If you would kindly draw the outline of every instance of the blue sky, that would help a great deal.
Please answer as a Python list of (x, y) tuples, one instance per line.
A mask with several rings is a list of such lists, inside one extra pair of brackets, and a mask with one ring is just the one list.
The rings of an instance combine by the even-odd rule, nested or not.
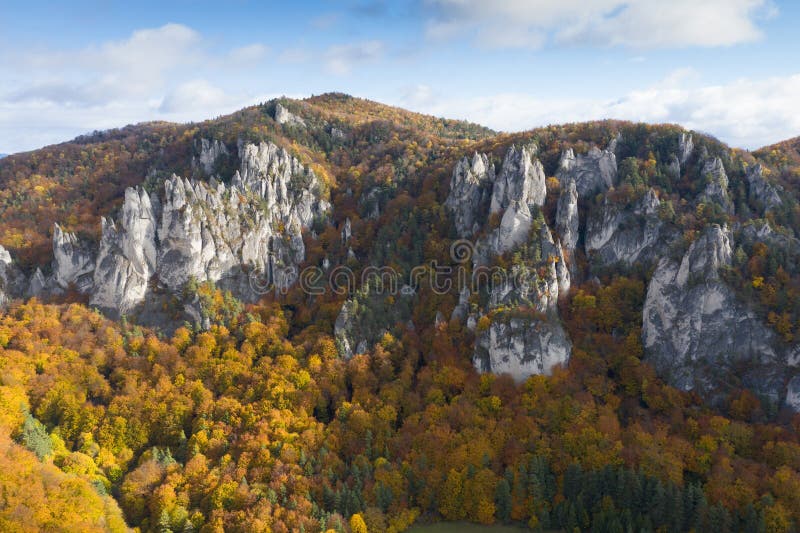
[(85, 132), (154, 119), (182, 121), (208, 119), (278, 95), (300, 97), (338, 90), (423, 112), (475, 121), (500, 130), (517, 131), (551, 123), (607, 118), (677, 123), (713, 134), (738, 147), (753, 148), (800, 134), (800, 66), (798, 62), (800, 11), (799, 3), (764, 0), (493, 0), (416, 0), (385, 2), (377, 0), (294, 2), (116, 2), (80, 0), (68, 3), (0, 1), (0, 152), (18, 152), (65, 140)]

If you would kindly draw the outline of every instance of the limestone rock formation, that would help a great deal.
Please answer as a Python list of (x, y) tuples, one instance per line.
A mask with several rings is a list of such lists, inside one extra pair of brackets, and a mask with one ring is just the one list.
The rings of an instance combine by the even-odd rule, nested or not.
[(563, 247), (567, 250), (574, 250), (579, 238), (579, 226), (578, 197), (577, 188), (574, 180), (570, 180), (562, 189), (558, 201), (556, 215), (555, 229), (559, 236)]
[(670, 161), (667, 167), (668, 174), (672, 179), (676, 180), (680, 178), (681, 174), (681, 165), (678, 156), (673, 153), (670, 157)]
[(590, 149), (588, 153), (576, 155), (571, 147), (563, 152), (559, 163), (559, 168), (556, 176), (563, 187), (567, 187), (570, 181), (574, 181), (579, 195), (588, 197), (607, 190), (614, 186), (617, 180), (617, 164), (614, 150), (617, 142), (612, 141), (607, 149), (601, 150), (595, 146)]
[(684, 132), (680, 134), (679, 140), (678, 159), (680, 164), (683, 165), (688, 161), (692, 154), (694, 149), (694, 146), (692, 134)]
[(571, 344), (560, 324), (556, 324), (548, 321), (511, 318), (507, 321), (497, 321), (492, 323), (487, 330), (477, 338), (473, 361), (478, 372), (508, 373), (518, 382), (525, 380), (529, 376), (538, 374), (549, 375), (556, 364), (567, 364), (571, 350)]
[(129, 188), (126, 192), (119, 230), (111, 219), (102, 218), (102, 235), (96, 268), (95, 267), (91, 303), (111, 314), (125, 314), (129, 312), (145, 298), (149, 281), (155, 272), (157, 258), (156, 243), (156, 217), (153, 211), (149, 193), (140, 188), (136, 190)]
[(253, 299), (269, 287), (281, 288), (293, 282), (292, 269), (304, 259), (305, 253), (302, 232), (316, 220), (325, 217), (330, 206), (325, 199), (321, 181), (286, 151), (271, 143), (242, 146), (241, 168), (235, 174), (229, 187), (221, 183), (189, 180), (174, 175), (163, 182), (164, 192), (163, 199), (140, 188), (127, 190), (120, 220), (103, 219), (101, 244), (96, 263), (85, 254), (72, 236), (57, 229), (54, 241), (55, 261), (55, 278), (62, 286), (85, 278), (87, 273), (94, 272), (87, 289), (91, 294), (91, 303), (111, 314), (126, 314), (143, 302), (152, 282), (174, 292), (180, 291), (190, 280), (218, 282), (245, 300)]
[(11, 255), (4, 247), (0, 245), (0, 308), (13, 298), (23, 296), (25, 288), (25, 276), (13, 261)]
[(651, 188), (643, 196), (631, 206), (618, 205), (610, 201), (608, 197), (590, 213), (587, 222), (585, 241), (586, 254), (602, 265), (611, 265), (619, 263), (629, 266), (637, 262), (651, 262), (658, 258), (662, 246), (668, 241), (670, 236), (658, 214), (660, 201), (655, 190)]
[(466, 238), (474, 234), (483, 222), (492, 192), (492, 186), (495, 180), (494, 166), (485, 154), (480, 154), (476, 152), (473, 156), (471, 161), (465, 157), (460, 160), (454, 168), (450, 184), (450, 192), (444, 206), (453, 213), (455, 223), (458, 234), (461, 238)]
[[(503, 213), (499, 226), (478, 242), (472, 259), (475, 269), (485, 268), (492, 263), (492, 257), (521, 249), (525, 249), (525, 258), (505, 272), (505, 278), (493, 281), (489, 291), (489, 301), (480, 314), (491, 314), (493, 323), (488, 329), (479, 332), (472, 361), (479, 371), (508, 372), (519, 381), (533, 374), (549, 373), (555, 363), (566, 363), (572, 348), (558, 317), (556, 302), (569, 291), (571, 278), (561, 241), (554, 240), (551, 231), (539, 213), (536, 219), (530, 210), (544, 204), (546, 197), (546, 185), (543, 167), (535, 157), (536, 149), (531, 144), (519, 148), (511, 146), (505, 156), (499, 175), (495, 177), (493, 168), (485, 155), (475, 154), (471, 162), (465, 158), (458, 162), (452, 174), (450, 193), (445, 205), (453, 215), (458, 233), (462, 238), (471, 236), (488, 223), (489, 213)], [(562, 201), (559, 231), (573, 247), (578, 238), (577, 188), (573, 179)], [(476, 330), (477, 316), (469, 311), (470, 290), (462, 287), (458, 303), (450, 317), (455, 320), (466, 320), (468, 329)], [(500, 309), (520, 307), (536, 310), (537, 315), (508, 317)]]
[(534, 374), (548, 374), (556, 363), (567, 363), (571, 350), (571, 345), (558, 317), (557, 304), (559, 297), (566, 294), (570, 287), (570, 277), (561, 243), (554, 240), (548, 226), (544, 223), (531, 243), (539, 262), (515, 264), (500, 282), (493, 282), (489, 296), (488, 314), (495, 309), (515, 308), (521, 306), (535, 311), (536, 315), (526, 314), (515, 316), (513, 311), (502, 311), (492, 314), (492, 325), (477, 336), (473, 362), (477, 370), (511, 374), (518, 382)]
[(341, 308), (334, 325), (334, 335), (339, 349), (340, 355), (347, 359), (351, 358), (355, 355), (354, 350), (355, 346), (361, 342), (357, 340), (355, 341), (351, 338), (356, 326), (356, 318), (357, 304), (352, 300), (346, 300)]
[(509, 219), (504, 218), (506, 225), (504, 231), (517, 231), (512, 228), (515, 216), (518, 223), (524, 224), (525, 213), (530, 214), (530, 207), (543, 205), (546, 197), (546, 186), (544, 172), (541, 162), (535, 158), (536, 149), (534, 145), (526, 145), (518, 148), (513, 144), (506, 152), (499, 174), (495, 175), (494, 166), (486, 155), (475, 153), (471, 161), (465, 157), (456, 164), (451, 178), (450, 192), (444, 205), (453, 215), (458, 234), (462, 239), (472, 236), (487, 222), (488, 214), (514, 210)]
[(468, 316), (470, 309), (470, 300), (471, 292), (468, 286), (461, 287), (459, 294), (459, 299), (458, 303), (454, 308), (451, 315), (451, 320), (464, 321)]
[(536, 149), (535, 145), (529, 145), (518, 148), (513, 144), (508, 150), (504, 158), (500, 172), (495, 181), (492, 191), (490, 210), (493, 214), (507, 208), (512, 202), (517, 201), (533, 206), (540, 206), (544, 204), (547, 191), (543, 166), (539, 160), (535, 158)]
[(713, 401), (727, 388), (742, 386), (747, 387), (777, 402), (784, 385), (783, 377), (778, 370), (781, 360), (775, 334), (758, 319), (720, 278), (719, 269), (730, 264), (733, 251), (729, 229), (715, 225), (710, 227), (690, 247), (679, 264), (665, 256), (661, 259), (648, 287), (643, 314), (643, 336), (646, 358), (669, 383), (685, 390), (693, 389)]
[(348, 217), (345, 222), (341, 231), (342, 244), (346, 245), (349, 241), (352, 235), (352, 227), (350, 218)]
[(748, 192), (750, 199), (762, 208), (762, 214), (778, 207), (783, 203), (779, 194), (780, 188), (766, 180), (763, 174), (763, 169), (761, 165), (757, 163), (747, 168), (746, 173), (746, 178), (748, 185)]
[(515, 248), (526, 242), (532, 225), (533, 219), (527, 204), (516, 199), (506, 210), (501, 220), (500, 226), (489, 236), (488, 242), (489, 249), (495, 254), (502, 254)]
[(63, 290), (73, 286), (81, 292), (88, 292), (92, 286), (92, 275), (95, 265), (95, 258), (89, 246), (81, 241), (72, 233), (64, 232), (58, 224), (54, 224), (53, 235), (53, 279), (57, 290)]
[(274, 119), (280, 124), (287, 124), (299, 126), (305, 126), (305, 121), (300, 117), (290, 112), (286, 107), (279, 103), (276, 103), (274, 110)]
[(787, 386), (787, 391), (785, 403), (789, 407), (795, 412), (800, 412), (800, 375), (795, 375), (789, 382)]
[(717, 204), (727, 212), (733, 213), (733, 206), (728, 193), (728, 178), (722, 161), (718, 156), (705, 161), (702, 170), (702, 175), (706, 177), (707, 181), (706, 187), (699, 197), (700, 201), (705, 202), (712, 202)]
[(224, 143), (216, 139), (201, 138), (198, 148), (198, 153), (194, 160), (194, 164), (198, 166), (206, 175), (210, 176), (214, 171), (215, 165), (218, 159), (225, 155), (229, 155), (229, 152)]
[(27, 289), (23, 295), (27, 297), (37, 297), (45, 291), (47, 281), (40, 267), (37, 267), (34, 273), (28, 281)]

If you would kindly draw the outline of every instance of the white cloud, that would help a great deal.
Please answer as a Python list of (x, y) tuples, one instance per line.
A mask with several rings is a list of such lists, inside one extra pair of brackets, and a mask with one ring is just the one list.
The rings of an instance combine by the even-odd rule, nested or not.
[(438, 98), (438, 96), (430, 86), (423, 84), (420, 84), (403, 89), (402, 99), (409, 107), (423, 107), (435, 104)]
[(377, 40), (371, 40), (362, 42), (347, 44), (330, 46), (325, 54), (325, 65), (327, 70), (332, 73), (338, 75), (345, 75), (351, 72), (354, 66), (375, 61), (379, 59), (383, 56), (385, 49), (384, 43)]
[(798, 135), (800, 131), (800, 73), (791, 76), (762, 79), (741, 79), (729, 84), (687, 88), (684, 82), (697, 77), (697, 72), (681, 69), (671, 74), (660, 83), (652, 87), (633, 91), (616, 100), (584, 99), (544, 99), (521, 93), (502, 93), (484, 97), (468, 98), (437, 97), (420, 102), (408, 91), (402, 94), (400, 104), (408, 106), (415, 110), (437, 115), (470, 120), (502, 131), (519, 131), (550, 124), (610, 118), (638, 121), (678, 123), (685, 127), (710, 133), (731, 145), (752, 149)]
[(232, 99), (221, 89), (213, 85), (206, 80), (199, 79), (186, 82), (179, 85), (166, 96), (159, 107), (160, 111), (173, 114), (190, 112), (200, 109), (212, 116), (219, 110), (233, 103)]
[(10, 101), (21, 102), (34, 100), (81, 106), (104, 105), (122, 98), (146, 98), (152, 94), (153, 90), (160, 87), (176, 72), (195, 67), (204, 58), (200, 50), (202, 42), (200, 35), (190, 28), (176, 24), (168, 24), (159, 28), (136, 30), (128, 39), (110, 42), (75, 51), (52, 51), (24, 54), (3, 67), (15, 73), (22, 81), (6, 96)]
[(64, 140), (88, 131), (155, 119), (182, 121), (203, 119), (238, 109), (264, 99), (264, 95), (259, 95), (237, 86), (235, 81), (251, 74), (253, 64), (267, 57), (268, 49), (258, 42), (234, 49), (211, 49), (201, 34), (183, 25), (168, 24), (157, 28), (136, 30), (127, 38), (97, 44), (76, 50), (43, 50), (13, 55), (0, 55), (0, 142), (4, 151), (18, 151)]
[(229, 53), (229, 57), (234, 63), (251, 64), (263, 60), (267, 55), (269, 51), (269, 48), (259, 43), (256, 43), (234, 49)]
[(770, 0), (619, 0), (496, 0), (489, 2), (482, 0), (426, 0), (425, 5), (431, 13), (426, 26), (428, 35), (434, 38), (449, 38), (464, 34), (473, 34), (479, 43), (485, 46), (500, 48), (538, 48), (549, 42), (564, 44), (620, 45), (641, 48), (704, 46), (723, 46), (755, 41), (763, 35), (756, 24), (756, 19), (774, 16), (777, 9)]

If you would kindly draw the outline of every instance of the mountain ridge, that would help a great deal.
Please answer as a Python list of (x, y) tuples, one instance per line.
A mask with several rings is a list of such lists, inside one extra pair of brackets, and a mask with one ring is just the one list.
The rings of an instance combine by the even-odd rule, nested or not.
[[(97, 523), (126, 523), (144, 530), (346, 530), (346, 521), (376, 531), (402, 531), (417, 519), (512, 523), (550, 530), (684, 530), (753, 531), (800, 522), (800, 413), (800, 212), (791, 144), (756, 155), (676, 126), (607, 121), (551, 126), (509, 135), (332, 93), (309, 102), (278, 99), (195, 125), (153, 123), (104, 132), (0, 161), (0, 390), (0, 427), (15, 439), (0, 442), (19, 461), (3, 463), (12, 478), (33, 470), (92, 496), (76, 496)], [(42, 506), (35, 483), (9, 493), (15, 510)]]
[[(488, 330), (493, 337), (475, 340), (483, 351), (480, 369), (513, 368), (518, 380), (542, 371), (507, 362), (514, 356), (566, 363), (570, 350), (553, 303), (570, 293), (570, 285), (610, 269), (616, 272), (657, 267), (665, 257), (657, 246), (678, 246), (682, 255), (710, 226), (722, 227), (726, 239), (741, 238), (736, 258), (760, 241), (776, 243), (768, 233), (742, 233), (743, 223), (767, 217), (767, 229), (800, 230), (788, 159), (774, 160), (777, 147), (767, 151), (768, 160), (673, 125), (652, 125), (612, 120), (554, 125), (517, 133), (497, 133), (474, 124), (435, 118), (335, 92), (300, 100), (280, 98), (205, 122), (180, 125), (158, 122), (95, 133), (41, 152), (17, 155), (0, 163), (0, 180), (6, 185), (1, 242), (15, 259), (7, 277), (7, 296), (33, 295), (59, 299), (81, 294), (116, 317), (136, 309), (141, 320), (154, 310), (151, 299), (161, 291), (177, 295), (190, 279), (220, 283), (248, 302), (261, 296), (247, 287), (247, 270), (268, 271), (268, 283), (274, 283), (276, 268), (305, 268), (338, 262), (378, 266), (390, 256), (408, 271), (426, 255), (419, 248), (379, 254), (365, 237), (355, 249), (350, 243), (351, 219), (373, 219), (371, 239), (381, 239), (384, 207), (405, 196), (417, 210), (422, 202), (437, 202), (455, 217), (457, 237), (474, 239), (474, 268), (509, 264), (501, 258), (515, 254), (511, 272), (551, 288), (521, 291), (509, 285), (468, 316), (473, 324), (482, 316), (502, 317), (493, 307), (526, 305), (554, 316), (536, 326), (548, 329), (558, 342), (524, 341), (526, 348), (500, 349), (496, 337), (513, 344), (532, 322), (517, 322), (516, 330)], [(671, 293), (676, 302), (648, 300), (647, 309), (662, 309), (644, 322), (648, 346), (662, 345), (678, 326), (667, 309), (711, 296), (704, 293), (682, 297), (683, 277)], [(792, 322), (800, 317), (800, 308), (762, 297), (757, 309), (788, 343), (794, 339)], [(378, 330), (362, 326), (351, 311), (336, 333), (348, 356), (379, 339)], [(762, 270), (728, 260), (702, 275), (711, 276), (722, 266), (736, 273), (728, 280), (748, 300), (748, 274), (756, 285)], [(769, 278), (769, 286), (782, 291), (795, 287), (793, 259), (796, 238), (781, 246), (779, 261), (788, 277)], [(331, 246), (323, 236), (330, 227), (342, 232), (341, 260), (318, 254)], [(774, 357), (781, 374), (791, 371), (792, 349), (775, 340)], [(778, 404), (793, 396), (777, 391), (788, 378), (764, 378), (770, 383), (762, 392)], [(711, 345), (675, 340), (679, 356), (709, 350)], [(196, 321), (203, 311), (184, 301), (182, 313)], [(35, 167), (39, 159), (54, 165), (52, 178)], [(205, 223), (184, 212), (188, 208), (218, 221)], [(32, 187), (34, 193), (21, 200), (19, 187)], [(48, 205), (60, 190), (68, 201)], [(445, 219), (437, 230), (444, 239), (449, 229)], [(247, 209), (243, 198), (253, 196), (257, 202)], [(645, 224), (644, 234), (626, 229)], [(24, 167), (34, 164), (34, 173), (26, 177)], [(241, 198), (225, 207), (231, 194)], [(719, 317), (718, 328), (733, 317)], [(701, 337), (710, 333), (702, 329), (692, 333)], [(170, 323), (160, 317), (149, 323)], [(149, 250), (143, 258), (137, 247)], [(693, 388), (685, 378), (681, 387)]]
[[(81, 232), (95, 240), (99, 239), (97, 216), (106, 214), (118, 205), (125, 187), (145, 181), (143, 176), (154, 170), (130, 153), (133, 144), (160, 141), (166, 137), (176, 153), (165, 153), (161, 164), (182, 174), (189, 170), (185, 154), (190, 151), (184, 139), (177, 138), (195, 129), (213, 132), (231, 125), (242, 124), (261, 126), (266, 109), (282, 101), (307, 107), (319, 104), (315, 111), (334, 119), (353, 115), (340, 110), (336, 106), (365, 104), (368, 110), (356, 114), (354, 124), (376, 123), (394, 116), (402, 117), (401, 127), (405, 127), (415, 117), (423, 119), (422, 134), (438, 137), (437, 132), (443, 131), (445, 138), (455, 134), (454, 139), (465, 139), (477, 143), (474, 148), (478, 150), (484, 149), (481, 143), (501, 146), (520, 138), (533, 136), (554, 129), (585, 131), (587, 136), (579, 141), (600, 144), (608, 141), (611, 130), (638, 125), (630, 121), (608, 120), (551, 125), (513, 133), (498, 133), (479, 125), (463, 121), (444, 119), (413, 112), (340, 93), (327, 93), (302, 100), (276, 99), (264, 104), (255, 105), (218, 118), (184, 124), (161, 121), (151, 121), (79, 136), (74, 139), (28, 152), (13, 154), (0, 165), (0, 186), (6, 189), (13, 184), (14, 166), (28, 167), (32, 156), (52, 158), (56, 151), (67, 151), (67, 159), (76, 157), (74, 153), (88, 147), (97, 152), (121, 151), (130, 157), (102, 170), (106, 176), (113, 175), (117, 183), (112, 183), (110, 193), (84, 207), (79, 207), (78, 212), (91, 211), (94, 215), (77, 223), (68, 222), (69, 215), (64, 209), (59, 217), (53, 216), (41, 217), (35, 232), (20, 223), (18, 229), (25, 235), (17, 236), (0, 235), (0, 243), (12, 250), (21, 251), (14, 241), (39, 242), (21, 252), (23, 265), (46, 262), (47, 243), (41, 240), (41, 235), (48, 235), (53, 223), (65, 224), (67, 229)], [(681, 126), (670, 124), (652, 124), (647, 127), (686, 131)], [(278, 136), (279, 145), (287, 147), (292, 145), (292, 139)], [(35, 177), (45, 175), (48, 170), (63, 173), (72, 170), (56, 168), (34, 173)], [(307, 162), (323, 163), (314, 159), (314, 153), (305, 152)], [(81, 181), (90, 183), (99, 178), (83, 176)], [(238, 137), (229, 135), (227, 142), (232, 145)], [(45, 211), (37, 206), (30, 206), (28, 211)], [(552, 169), (555, 164), (553, 156), (547, 169)], [(36, 188), (37, 184), (24, 183), (27, 188)], [(74, 183), (72, 189), (78, 191), (82, 185)], [(67, 198), (67, 204), (71, 204), (76, 198)], [(12, 194), (22, 194), (21, 187)], [(718, 143), (713, 137), (704, 137), (711, 141)]]

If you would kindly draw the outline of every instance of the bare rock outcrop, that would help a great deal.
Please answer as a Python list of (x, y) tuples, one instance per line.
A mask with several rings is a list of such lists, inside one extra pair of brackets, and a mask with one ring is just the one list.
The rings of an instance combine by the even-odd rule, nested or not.
[(744, 386), (778, 403), (784, 387), (781, 349), (775, 335), (734, 293), (722, 280), (718, 271), (732, 262), (732, 239), (728, 229), (714, 224), (692, 244), (679, 263), (667, 257), (662, 258), (649, 284), (643, 314), (643, 336), (646, 358), (669, 383), (685, 390), (694, 390), (713, 401), (721, 399), (727, 390)]
[(518, 148), (513, 144), (507, 151), (499, 174), (493, 185), (490, 212), (495, 213), (507, 208), (514, 201), (532, 205), (540, 206), (544, 204), (546, 196), (546, 186), (543, 166), (539, 160), (535, 158), (536, 149), (535, 145), (528, 145)]
[(614, 151), (617, 142), (612, 141), (607, 149), (601, 150), (594, 145), (586, 154), (575, 154), (573, 149), (569, 148), (562, 153), (557, 174), (557, 178), (563, 187), (567, 187), (570, 181), (574, 181), (579, 195), (588, 197), (607, 190), (614, 186), (617, 181), (617, 163)]
[(484, 221), (491, 196), (495, 178), (494, 166), (485, 154), (480, 154), (476, 152), (473, 156), (471, 161), (465, 157), (458, 162), (453, 171), (450, 184), (450, 192), (444, 206), (453, 214), (457, 232), (460, 237), (465, 238), (473, 235)]
[(638, 200), (629, 206), (615, 204), (607, 196), (589, 215), (586, 228), (585, 245), (587, 255), (602, 265), (622, 264), (630, 266), (638, 262), (653, 263), (660, 256), (663, 246), (673, 237), (659, 217), (660, 200), (656, 191), (651, 188)]

